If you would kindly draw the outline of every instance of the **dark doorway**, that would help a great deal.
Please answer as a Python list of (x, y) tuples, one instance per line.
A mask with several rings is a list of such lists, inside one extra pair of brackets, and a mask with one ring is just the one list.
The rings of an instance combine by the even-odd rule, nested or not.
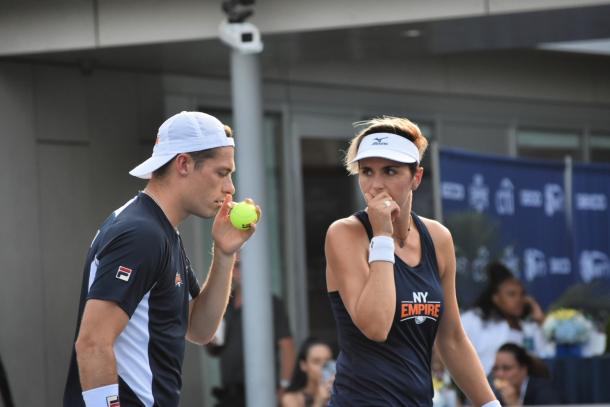
[(304, 138), (301, 143), (303, 179), (305, 204), (307, 283), (308, 290), (307, 294), (309, 318), (310, 335), (323, 339), (336, 346), (336, 336), (335, 325), (326, 291), (324, 244), (326, 232), (331, 223), (340, 218), (346, 217), (353, 213), (355, 196), (353, 179), (348, 174), (341, 162), (344, 152), (347, 148), (347, 141), (312, 138)]

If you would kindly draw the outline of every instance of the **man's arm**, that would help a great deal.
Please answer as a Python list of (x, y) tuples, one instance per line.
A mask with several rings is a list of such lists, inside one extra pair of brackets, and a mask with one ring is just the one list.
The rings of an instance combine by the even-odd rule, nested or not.
[(129, 316), (115, 302), (91, 299), (86, 303), (78, 336), (75, 344), (76, 354), (82, 390), (85, 391), (100, 387), (118, 383), (116, 368), (116, 362), (113, 347), (115, 340), (129, 322)]
[(190, 313), (189, 326), (186, 337), (189, 341), (199, 344), (206, 344), (211, 340), (223, 316), (227, 306), (230, 292), (232, 271), (235, 258), (235, 254), (227, 255), (215, 248), (211, 267), (206, 280), (198, 296), (190, 302)]
[[(227, 194), (221, 207), (215, 218), (212, 228), (212, 235), (214, 242), (213, 258), (208, 276), (198, 296), (192, 300), (189, 306), (189, 327), (187, 333), (187, 340), (199, 344), (206, 344), (211, 340), (223, 316), (227, 306), (230, 292), (232, 271), (235, 260), (235, 254), (241, 247), (254, 233), (256, 229), (256, 224), (251, 224), (250, 228), (245, 230), (239, 230), (232, 226), (229, 217), (230, 208), (234, 205), (231, 194)], [(257, 214), (261, 217), (261, 208), (256, 206)], [(251, 199), (246, 199), (247, 202), (254, 204)]]

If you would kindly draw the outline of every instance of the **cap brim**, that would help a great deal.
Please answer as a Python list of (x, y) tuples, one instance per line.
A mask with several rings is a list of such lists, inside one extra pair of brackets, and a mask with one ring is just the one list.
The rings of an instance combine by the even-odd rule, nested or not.
[(356, 158), (351, 161), (350, 160), (350, 164), (358, 161), (365, 158), (383, 158), (394, 161), (402, 163), (419, 163), (418, 159), (408, 154), (407, 154), (393, 150), (375, 149), (370, 149), (372, 150), (362, 152), (356, 156)]
[(153, 172), (161, 167), (168, 162), (178, 154), (173, 153), (167, 155), (153, 156), (149, 158), (131, 170), (129, 174), (136, 177), (144, 179), (150, 179)]

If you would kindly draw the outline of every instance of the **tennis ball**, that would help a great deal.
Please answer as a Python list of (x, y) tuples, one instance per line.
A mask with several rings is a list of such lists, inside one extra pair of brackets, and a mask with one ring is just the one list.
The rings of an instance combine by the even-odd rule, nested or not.
[(241, 230), (246, 230), (250, 228), (250, 224), (258, 222), (258, 216), (256, 208), (253, 204), (243, 201), (236, 204), (231, 210), (229, 216), (231, 222), (234, 227)]

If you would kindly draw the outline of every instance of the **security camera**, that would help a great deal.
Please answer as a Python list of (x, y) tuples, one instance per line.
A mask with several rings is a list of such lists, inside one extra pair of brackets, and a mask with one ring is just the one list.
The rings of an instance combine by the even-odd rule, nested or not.
[(224, 20), (220, 25), (219, 30), (219, 36), (222, 41), (240, 52), (245, 54), (260, 53), (263, 49), (263, 45), (258, 28), (252, 24), (247, 22), (229, 22), (228, 20)]

